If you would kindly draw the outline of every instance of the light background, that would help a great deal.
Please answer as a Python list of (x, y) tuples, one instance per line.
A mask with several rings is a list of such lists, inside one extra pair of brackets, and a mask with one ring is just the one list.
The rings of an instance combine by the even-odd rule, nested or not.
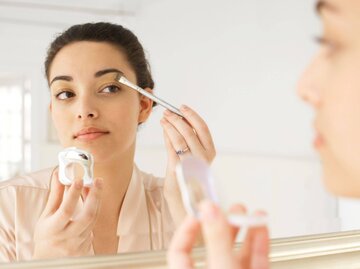
[[(224, 208), (235, 201), (246, 202), (251, 210), (261, 208), (269, 212), (272, 237), (281, 237), (354, 229), (358, 228), (360, 222), (355, 218), (359, 206), (357, 202), (339, 200), (326, 193), (322, 186), (319, 162), (311, 147), (312, 133), (312, 111), (297, 98), (295, 90), (297, 80), (316, 48), (312, 38), (320, 33), (320, 25), (313, 9), (314, 0), (278, 0), (274, 1), (214, 0), (131, 0), (75, 1), (46, 1), (26, 0), (21, 2), (0, 0), (0, 74), (20, 75), (30, 80), (32, 99), (31, 168), (37, 170), (56, 164), (56, 155), (60, 147), (51, 141), (47, 107), (49, 96), (43, 73), (43, 62), (47, 47), (56, 34), (73, 24), (92, 21), (110, 21), (122, 24), (134, 31), (147, 51), (156, 84), (155, 93), (175, 105), (186, 104), (196, 109), (208, 123), (217, 146), (218, 157), (213, 165), (217, 180), (216, 184)], [(161, 176), (165, 172), (166, 154), (159, 122), (163, 108), (157, 108), (148, 122), (139, 131), (136, 161), (141, 169)], [(54, 3), (60, 5), (57, 9), (51, 8)]]

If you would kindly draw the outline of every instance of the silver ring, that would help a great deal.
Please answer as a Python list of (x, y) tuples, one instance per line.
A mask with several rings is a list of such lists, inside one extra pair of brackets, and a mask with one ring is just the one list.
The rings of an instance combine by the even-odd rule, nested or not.
[(183, 154), (187, 152), (188, 150), (189, 152), (189, 147), (187, 147), (181, 150), (177, 150), (176, 153), (178, 156)]

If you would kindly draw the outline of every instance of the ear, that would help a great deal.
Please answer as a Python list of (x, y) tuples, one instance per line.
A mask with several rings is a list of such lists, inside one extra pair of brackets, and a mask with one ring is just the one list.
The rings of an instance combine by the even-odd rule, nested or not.
[[(138, 119), (138, 123), (140, 124), (146, 121), (150, 115), (152, 111), (153, 103), (153, 101), (145, 96), (140, 94), (140, 111)], [(150, 93), (153, 93), (153, 90), (149, 88), (147, 88), (143, 89)]]
[(52, 110), (52, 102), (50, 100), (49, 107), (49, 111), (51, 114)]

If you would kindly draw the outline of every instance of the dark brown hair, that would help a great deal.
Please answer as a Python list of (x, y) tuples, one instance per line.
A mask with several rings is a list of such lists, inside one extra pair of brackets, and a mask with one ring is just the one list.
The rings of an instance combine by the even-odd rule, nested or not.
[(137, 37), (129, 30), (120, 25), (102, 22), (96, 23), (89, 23), (76, 25), (72, 26), (55, 38), (55, 40), (50, 44), (45, 61), (45, 74), (48, 81), (49, 79), (49, 74), (51, 65), (58, 52), (65, 46), (75, 42), (82, 41), (107, 42), (113, 45), (126, 55), (128, 61), (135, 72), (137, 81), (137, 85), (143, 88), (147, 87), (153, 89), (154, 87), (154, 82), (152, 78), (149, 64), (145, 56), (144, 50)]

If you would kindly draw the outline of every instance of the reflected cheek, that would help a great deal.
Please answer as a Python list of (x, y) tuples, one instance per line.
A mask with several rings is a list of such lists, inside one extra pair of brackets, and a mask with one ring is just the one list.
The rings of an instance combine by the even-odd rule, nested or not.
[(69, 118), (69, 117), (65, 111), (58, 111), (53, 109), (51, 113), (52, 121), (52, 123), (56, 131), (58, 137), (62, 145), (64, 145), (64, 146), (69, 143), (72, 139), (72, 135), (71, 131), (72, 129), (71, 122)]

